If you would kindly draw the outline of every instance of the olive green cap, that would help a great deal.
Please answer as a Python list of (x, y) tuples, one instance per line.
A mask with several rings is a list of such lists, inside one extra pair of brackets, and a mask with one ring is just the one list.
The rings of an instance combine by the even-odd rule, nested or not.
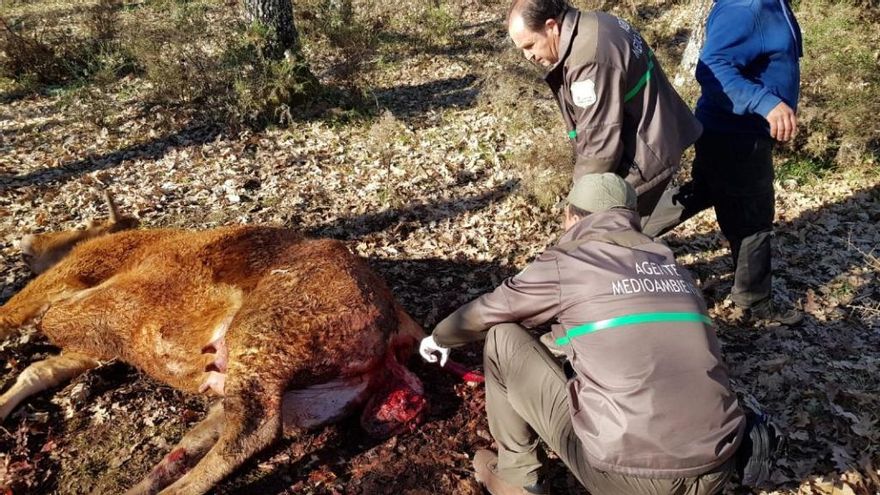
[(578, 179), (567, 196), (567, 202), (572, 205), (588, 212), (593, 213), (609, 210), (613, 208), (624, 208), (635, 210), (637, 202), (637, 194), (631, 185), (614, 173), (602, 173), (598, 174), (587, 174)]

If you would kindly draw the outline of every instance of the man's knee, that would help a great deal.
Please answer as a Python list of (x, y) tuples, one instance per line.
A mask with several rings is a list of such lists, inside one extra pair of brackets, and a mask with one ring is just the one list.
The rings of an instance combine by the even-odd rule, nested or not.
[(505, 323), (494, 326), (490, 329), (485, 340), (484, 353), (484, 359), (486, 367), (493, 366), (499, 366), (510, 361), (513, 357), (523, 346), (532, 344), (535, 340), (521, 325), (513, 323)]

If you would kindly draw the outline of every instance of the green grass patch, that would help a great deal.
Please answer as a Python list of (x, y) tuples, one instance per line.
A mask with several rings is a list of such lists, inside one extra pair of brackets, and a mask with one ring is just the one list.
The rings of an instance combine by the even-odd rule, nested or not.
[(834, 171), (836, 167), (832, 162), (818, 160), (809, 156), (790, 156), (792, 157), (783, 158), (776, 167), (776, 178), (780, 181), (795, 180), (799, 184), (803, 184), (812, 183)]
[(870, 10), (849, 1), (820, 0), (815, 2), (800, 1), (795, 8), (804, 36), (804, 56), (801, 61), (801, 101), (800, 105), (801, 131), (795, 143), (798, 151), (817, 161), (832, 161), (844, 166), (859, 165), (878, 152), (880, 129), (877, 118), (880, 113), (880, 56), (877, 51), (876, 39), (880, 39), (880, 18)]
[(122, 4), (121, 0), (99, 0), (88, 4), (72, 4), (66, 7), (50, 2), (36, 3), (25, 10), (11, 8), (0, 10), (0, 77), (14, 81), (16, 91), (35, 92), (47, 86), (73, 84), (84, 81), (89, 81), (102, 85), (132, 71), (134, 65), (130, 55), (118, 40), (119, 16)]

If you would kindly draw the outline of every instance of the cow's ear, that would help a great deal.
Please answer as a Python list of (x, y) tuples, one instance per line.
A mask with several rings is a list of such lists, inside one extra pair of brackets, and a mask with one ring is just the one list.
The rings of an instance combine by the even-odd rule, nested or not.
[(137, 228), (139, 225), (139, 220), (132, 216), (121, 215), (111, 193), (108, 189), (104, 189), (104, 196), (109, 212), (109, 218), (104, 224), (108, 233)]
[(115, 223), (119, 222), (120, 218), (117, 207), (114, 201), (111, 193), (108, 189), (104, 189), (104, 197), (106, 202), (108, 206), (110, 223), (116, 224)]

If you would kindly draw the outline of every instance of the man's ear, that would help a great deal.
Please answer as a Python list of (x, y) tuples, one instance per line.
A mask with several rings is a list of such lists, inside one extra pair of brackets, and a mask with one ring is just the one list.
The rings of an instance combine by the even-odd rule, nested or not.
[(566, 229), (567, 228), (575, 224), (579, 220), (578, 216), (573, 214), (570, 209), (568, 204), (564, 205), (563, 218), (563, 223)]
[(559, 37), (560, 32), (560, 26), (556, 19), (550, 18), (545, 21), (545, 35), (551, 35)]

